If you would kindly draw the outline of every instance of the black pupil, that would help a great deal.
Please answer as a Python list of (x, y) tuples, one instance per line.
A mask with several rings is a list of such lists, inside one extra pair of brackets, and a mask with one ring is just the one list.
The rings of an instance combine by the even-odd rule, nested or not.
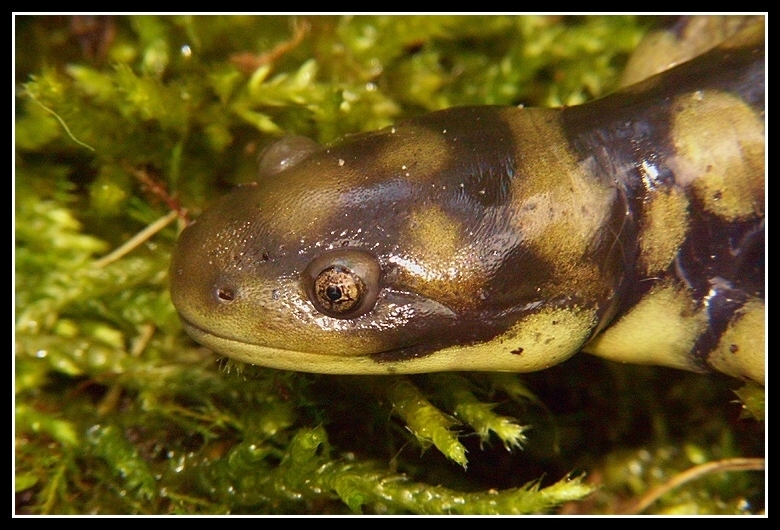
[(329, 299), (334, 302), (338, 300), (342, 297), (342, 292), (339, 286), (328, 286), (326, 289), (326, 294)]

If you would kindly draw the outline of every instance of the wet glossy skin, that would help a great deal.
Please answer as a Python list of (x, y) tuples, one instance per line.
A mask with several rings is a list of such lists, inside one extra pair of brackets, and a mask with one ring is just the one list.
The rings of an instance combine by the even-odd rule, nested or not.
[(171, 293), (188, 334), (207, 347), (238, 360), (279, 368), (326, 373), (408, 373), (447, 370), (535, 371), (558, 363), (582, 349), (615, 360), (674, 366), (694, 370), (714, 369), (764, 382), (764, 49), (763, 26), (677, 68), (601, 100), (565, 110), (492, 107), (455, 108), (419, 117), (380, 131), (354, 136), (326, 149), (290, 140), (265, 158), (258, 184), (239, 188), (219, 201), (181, 234), (171, 265)]

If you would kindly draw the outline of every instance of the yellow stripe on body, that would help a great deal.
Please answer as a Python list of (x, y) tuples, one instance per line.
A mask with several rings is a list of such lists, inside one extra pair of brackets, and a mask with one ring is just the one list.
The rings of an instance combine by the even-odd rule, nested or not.
[(701, 367), (695, 365), (689, 357), (698, 338), (707, 328), (707, 311), (694, 309), (690, 294), (684, 289), (668, 284), (662, 284), (655, 287), (632, 308), (602, 333), (593, 339), (582, 349), (586, 352), (615, 361), (642, 364), (667, 366), (701, 372)]

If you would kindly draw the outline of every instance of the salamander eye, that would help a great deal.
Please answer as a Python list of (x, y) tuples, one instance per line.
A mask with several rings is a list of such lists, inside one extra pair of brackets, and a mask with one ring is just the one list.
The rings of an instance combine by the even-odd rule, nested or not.
[(318, 311), (333, 318), (350, 319), (358, 317), (373, 309), (379, 294), (380, 287), (381, 269), (375, 257), (369, 253), (361, 250), (347, 248), (329, 251), (319, 256), (308, 265), (303, 274), (304, 286), (308, 297)]

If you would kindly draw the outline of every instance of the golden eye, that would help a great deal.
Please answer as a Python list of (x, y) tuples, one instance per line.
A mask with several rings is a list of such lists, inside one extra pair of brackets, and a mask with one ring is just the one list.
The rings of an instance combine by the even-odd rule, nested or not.
[(316, 309), (327, 316), (344, 319), (356, 318), (373, 309), (379, 294), (381, 270), (375, 257), (367, 252), (361, 250), (348, 248), (329, 251), (319, 256), (309, 264), (304, 273), (303, 279), (308, 297)]
[(342, 267), (329, 267), (321, 272), (314, 282), (314, 294), (316, 303), (326, 314), (337, 317), (348, 314), (359, 305), (365, 293), (366, 287), (362, 279), (351, 271)]

